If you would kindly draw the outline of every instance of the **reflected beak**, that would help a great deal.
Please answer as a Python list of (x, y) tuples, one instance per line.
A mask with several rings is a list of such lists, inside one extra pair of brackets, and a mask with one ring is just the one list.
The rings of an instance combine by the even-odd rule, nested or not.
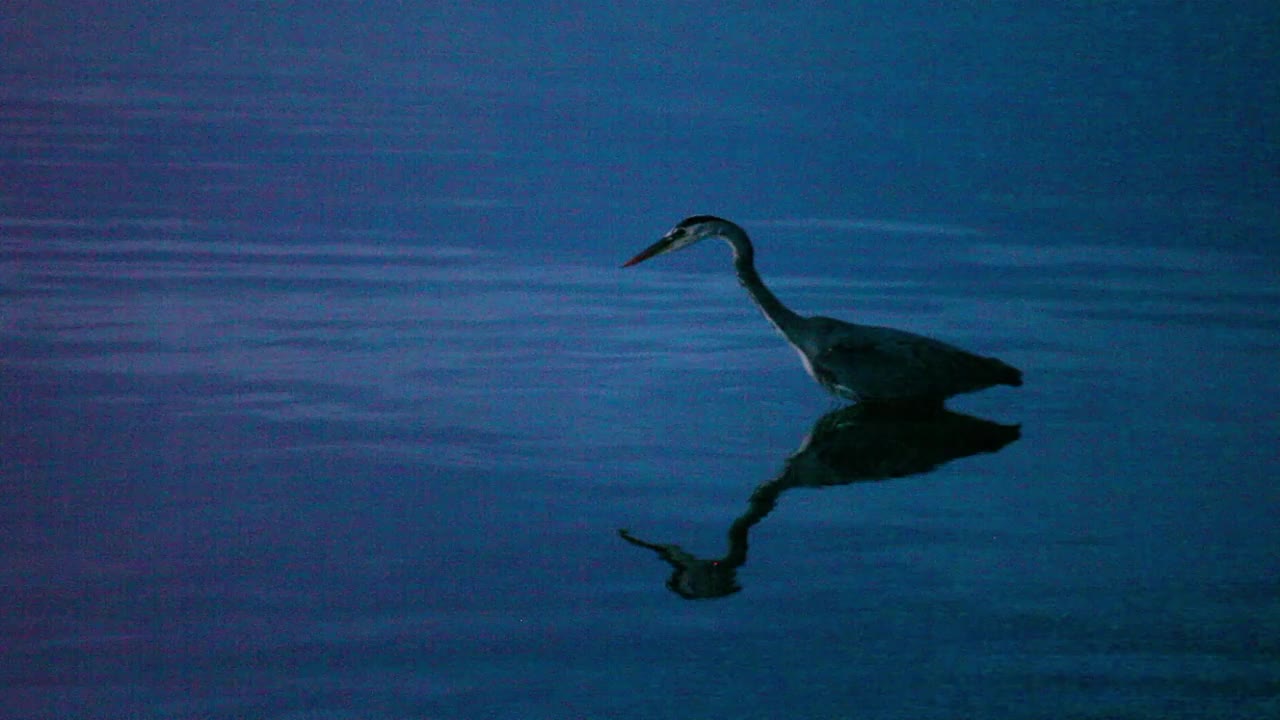
[(652, 257), (663, 253), (669, 250), (673, 243), (674, 239), (671, 235), (667, 235), (632, 258), (622, 265), (623, 268), (632, 266)]

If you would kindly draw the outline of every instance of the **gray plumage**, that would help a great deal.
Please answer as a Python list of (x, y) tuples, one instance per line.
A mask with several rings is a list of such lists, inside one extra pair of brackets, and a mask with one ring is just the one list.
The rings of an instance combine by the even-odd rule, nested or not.
[(768, 320), (798, 352), (808, 373), (831, 393), (848, 401), (874, 403), (939, 403), (953, 395), (976, 391), (999, 384), (1021, 386), (1021, 372), (997, 359), (976, 355), (935, 339), (891, 328), (853, 324), (826, 317), (802, 317), (783, 305), (763, 283), (754, 267), (754, 249), (745, 231), (734, 223), (714, 216), (700, 215), (684, 219), (658, 241), (624, 264), (624, 268), (660, 254), (681, 249), (710, 236), (723, 238), (734, 250), (733, 262), (739, 280)]

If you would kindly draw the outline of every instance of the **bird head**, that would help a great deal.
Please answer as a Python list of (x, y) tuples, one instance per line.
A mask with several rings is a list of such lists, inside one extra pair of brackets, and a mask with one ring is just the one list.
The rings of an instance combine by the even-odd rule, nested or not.
[(728, 221), (711, 215), (698, 215), (686, 218), (677, 224), (659, 240), (625, 263), (622, 267), (629, 267), (655, 256), (687, 247), (705, 238), (723, 235), (735, 226)]

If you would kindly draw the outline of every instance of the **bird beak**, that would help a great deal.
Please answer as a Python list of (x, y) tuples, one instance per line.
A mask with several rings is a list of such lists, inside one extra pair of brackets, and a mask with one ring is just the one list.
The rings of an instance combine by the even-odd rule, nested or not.
[(663, 253), (670, 250), (675, 239), (669, 234), (644, 250), (622, 265), (623, 268), (632, 266), (652, 257)]

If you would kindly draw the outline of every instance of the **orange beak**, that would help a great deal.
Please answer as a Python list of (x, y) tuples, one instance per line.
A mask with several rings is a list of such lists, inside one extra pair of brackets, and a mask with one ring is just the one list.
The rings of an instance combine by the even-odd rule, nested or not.
[(669, 249), (673, 241), (672, 237), (669, 234), (642, 251), (622, 265), (623, 268), (632, 266), (652, 257), (661, 254)]

